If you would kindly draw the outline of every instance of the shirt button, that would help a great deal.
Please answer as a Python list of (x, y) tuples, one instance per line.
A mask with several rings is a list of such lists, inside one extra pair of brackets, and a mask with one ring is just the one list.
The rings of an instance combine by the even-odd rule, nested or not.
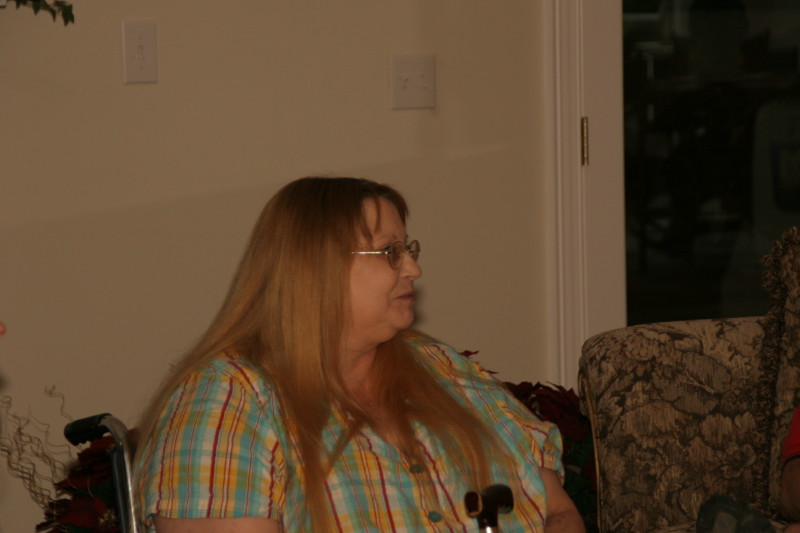
[(409, 468), (410, 472), (413, 473), (417, 474), (418, 473), (422, 473), (424, 470), (423, 466), (419, 464), (411, 464)]
[(438, 522), (442, 520), (442, 516), (439, 512), (435, 511), (430, 511), (427, 515), (429, 519), (433, 522)]

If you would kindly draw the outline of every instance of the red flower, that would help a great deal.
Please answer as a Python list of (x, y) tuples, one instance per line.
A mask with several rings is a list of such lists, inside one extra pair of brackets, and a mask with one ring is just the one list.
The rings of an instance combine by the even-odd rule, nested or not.
[(105, 533), (115, 533), (120, 531), (116, 514), (110, 453), (116, 442), (112, 436), (107, 436), (91, 442), (90, 446), (78, 453), (77, 461), (69, 468), (66, 478), (54, 484), (57, 490), (68, 497), (52, 501), (46, 513), (46, 521), (37, 526), (37, 531), (65, 532), (90, 530)]
[(552, 387), (538, 383), (532, 387), (535, 398), (535, 406), (532, 410), (545, 420), (553, 422), (558, 426), (563, 438), (568, 441), (581, 442), (591, 437), (590, 428), (587, 417), (582, 413), (578, 396), (571, 390), (558, 385)]
[(105, 480), (110, 479), (112, 470), (109, 458), (110, 449), (114, 446), (115, 442), (113, 436), (106, 436), (91, 443), (89, 447), (78, 453), (78, 462), (71, 467), (66, 478), (55, 484), (56, 489), (61, 492), (73, 493), (77, 490), (87, 490)]
[(67, 512), (58, 519), (58, 522), (65, 525), (71, 525), (84, 528), (94, 528), (96, 529), (100, 527), (100, 518), (105, 515), (108, 510), (106, 503), (99, 499), (90, 497), (76, 497), (72, 499)]

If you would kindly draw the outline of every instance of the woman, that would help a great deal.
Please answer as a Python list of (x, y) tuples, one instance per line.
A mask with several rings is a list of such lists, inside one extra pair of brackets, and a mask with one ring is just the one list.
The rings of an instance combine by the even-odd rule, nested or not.
[(405, 225), (407, 209), (404, 199), (390, 187), (362, 179), (310, 177), (289, 183), (267, 204), (256, 225), (226, 301), (207, 333), (168, 378), (143, 419), (137, 456), (138, 490), (145, 519), (160, 533), (235, 531), (239, 533), (285, 531), (471, 531), (476, 527), (461, 503), (466, 492), (502, 482), (513, 488), (515, 510), (501, 519), (501, 531), (584, 531), (579, 514), (560, 485), (560, 438), (555, 428), (532, 417), (498, 382), (447, 346), (408, 330), (414, 319), (414, 282), (420, 275), (417, 241), (408, 241)]

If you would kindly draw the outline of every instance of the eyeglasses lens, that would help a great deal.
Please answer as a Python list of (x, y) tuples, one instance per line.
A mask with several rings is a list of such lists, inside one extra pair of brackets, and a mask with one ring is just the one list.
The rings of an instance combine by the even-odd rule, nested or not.
[(400, 261), (402, 255), (405, 250), (405, 245), (399, 241), (392, 244), (389, 255), (389, 260), (390, 264), (393, 269), (397, 269), (399, 267)]
[(419, 255), (420, 248), (418, 241), (415, 240), (407, 245), (401, 242), (396, 242), (390, 247), (389, 260), (391, 267), (396, 269), (399, 268), (401, 258), (404, 253), (408, 253), (416, 261)]
[(418, 259), (420, 251), (419, 241), (415, 240), (408, 244), (407, 249), (408, 252), (415, 261)]

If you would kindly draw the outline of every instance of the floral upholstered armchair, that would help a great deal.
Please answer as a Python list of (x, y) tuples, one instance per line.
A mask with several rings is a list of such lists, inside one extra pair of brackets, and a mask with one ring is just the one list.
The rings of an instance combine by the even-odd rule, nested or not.
[[(794, 409), (800, 402), (800, 233), (793, 227), (782, 236), (765, 259), (764, 285), (773, 300), (767, 316), (668, 322), (633, 326), (596, 335), (584, 343), (579, 376), (582, 400), (592, 424), (598, 468), (598, 520), (602, 533), (692, 532), (700, 505), (713, 494), (724, 494), (744, 501), (773, 519), (777, 519), (781, 447)], [(775, 520), (776, 531), (782, 531), (782, 525)]]

